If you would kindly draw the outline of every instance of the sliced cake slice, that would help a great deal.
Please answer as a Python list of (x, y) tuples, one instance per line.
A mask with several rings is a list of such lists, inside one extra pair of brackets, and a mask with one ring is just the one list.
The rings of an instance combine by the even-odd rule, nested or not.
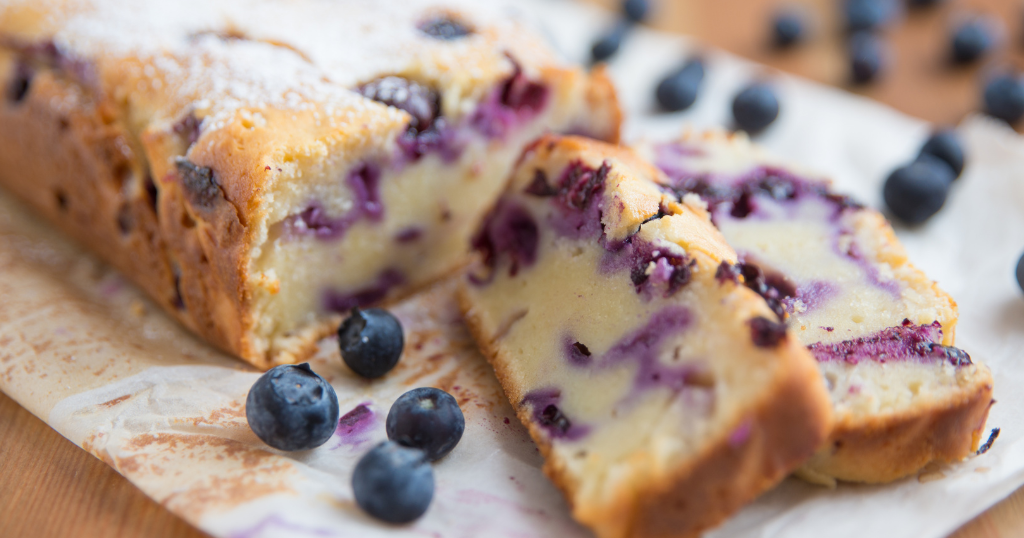
[(762, 294), (777, 313), (785, 316), (794, 335), (812, 351), (827, 382), (835, 410), (835, 426), (829, 442), (800, 470), (803, 478), (831, 484), (835, 479), (863, 482), (887, 482), (916, 472), (931, 461), (950, 462), (963, 459), (978, 448), (992, 398), (992, 376), (987, 368), (953, 345), (957, 316), (956, 303), (910, 261), (883, 215), (832, 191), (825, 179), (798, 171), (762, 151), (743, 136), (712, 132), (687, 135), (674, 143), (645, 145), (637, 149), (665, 172), (670, 181), (665, 185), (679, 197), (702, 196), (717, 227), (738, 254), (739, 263), (722, 268), (741, 276), (746, 285)]
[(0, 6), (0, 182), (140, 284), (174, 317), (212, 343), (261, 367), (295, 361), (312, 352), (318, 339), (336, 329), (340, 314), (358, 306), (397, 299), (460, 267), (467, 259), (469, 238), (484, 209), (496, 199), (514, 161), (528, 142), (545, 132), (573, 132), (610, 140), (617, 139), (620, 115), (612, 85), (600, 69), (591, 73), (560, 61), (529, 27), (509, 16), (502, 3), (459, 0), (264, 0), (177, 0), (170, 2), (123, 0), (10, 0)]
[(603, 538), (694, 535), (715, 524), (794, 470), (820, 446), (830, 428), (830, 407), (824, 383), (811, 356), (758, 295), (717, 269), (738, 261), (695, 196), (682, 201), (663, 192), (661, 173), (626, 150), (581, 138), (547, 136), (534, 143), (521, 158), (504, 193), (473, 240), (482, 260), (470, 272), (459, 293), (468, 324), (512, 403), (546, 458), (545, 471), (570, 501), (574, 517)]

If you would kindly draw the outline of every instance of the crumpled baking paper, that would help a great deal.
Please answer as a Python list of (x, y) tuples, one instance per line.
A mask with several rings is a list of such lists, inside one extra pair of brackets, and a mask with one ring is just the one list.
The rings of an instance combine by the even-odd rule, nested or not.
[[(567, 537), (591, 535), (570, 519), (565, 501), (540, 471), (542, 460), (460, 321), (447, 281), (395, 308), (407, 332), (408, 349), (399, 367), (383, 381), (359, 380), (342, 365), (329, 338), (311, 363), (338, 391), (343, 417), (334, 437), (316, 450), (285, 454), (263, 445), (246, 426), (244, 398), (259, 373), (210, 349), (170, 321), (123, 278), (37, 219), (7, 193), (0, 194), (0, 388), (66, 437), (104, 461), (168, 509), (215, 537), (330, 536)], [(1024, 302), (1012, 274), (1024, 240), (1024, 141), (1003, 124), (973, 116), (959, 127), (967, 145), (969, 164), (942, 212), (919, 229), (897, 228), (911, 258), (960, 302), (958, 345), (989, 365), (995, 377), (995, 398), (988, 425), (1003, 432), (989, 453), (954, 465), (928, 468), (918, 476), (885, 486), (841, 485), (835, 491), (789, 479), (708, 535), (715, 537), (942, 537), (1024, 484), (1024, 390)], [(881, 182), (891, 169), (911, 159), (931, 127), (876, 103), (836, 90), (783, 75), (703, 47), (709, 70), (701, 96), (693, 110), (669, 115), (654, 113), (653, 90), (658, 78), (698, 48), (681, 38), (644, 30), (632, 33), (611, 68), (629, 116), (626, 139), (674, 137), (687, 125), (699, 128), (728, 125), (730, 99), (741, 85), (755, 79), (771, 80), (780, 89), (782, 116), (757, 141), (780, 155), (833, 176), (838, 189), (879, 207)], [(392, 402), (407, 389), (428, 385), (440, 387), (456, 396), (468, 420), (465, 435), (455, 451), (435, 465), (437, 492), (429, 512), (413, 525), (397, 527), (377, 523), (355, 507), (349, 482), (351, 470), (362, 453), (385, 437), (383, 420)], [(564, 1), (521, 0), (510, 16), (533, 18), (567, 58), (583, 59), (595, 32), (609, 22), (609, 14)]]

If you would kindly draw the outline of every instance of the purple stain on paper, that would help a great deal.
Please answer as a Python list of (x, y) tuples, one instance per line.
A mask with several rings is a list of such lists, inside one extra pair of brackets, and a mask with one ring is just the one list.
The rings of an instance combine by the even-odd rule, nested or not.
[(340, 440), (331, 450), (346, 446), (359, 447), (368, 440), (368, 434), (373, 428), (376, 422), (376, 413), (369, 407), (370, 403), (366, 402), (357, 406), (342, 416), (339, 420), (335, 434)]
[[(293, 523), (286, 520), (277, 514), (273, 514), (261, 520), (255, 525), (246, 529), (234, 532), (228, 535), (231, 538), (257, 538), (268, 535), (277, 535), (286, 534), (292, 536), (340, 537), (341, 535), (330, 529), (310, 527)], [(285, 533), (270, 531), (286, 531)]]

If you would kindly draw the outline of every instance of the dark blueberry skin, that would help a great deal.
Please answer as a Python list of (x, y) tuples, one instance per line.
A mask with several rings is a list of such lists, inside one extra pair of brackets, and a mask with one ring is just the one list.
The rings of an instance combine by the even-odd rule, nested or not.
[(757, 83), (742, 90), (734, 99), (732, 105), (733, 116), (738, 127), (754, 135), (763, 130), (777, 118), (779, 113), (779, 101), (773, 89), (768, 85)]
[(803, 16), (799, 12), (792, 10), (785, 10), (776, 14), (773, 20), (773, 41), (775, 46), (781, 48), (789, 47), (798, 43), (804, 38), (805, 28), (805, 24)]
[(646, 17), (649, 11), (650, 5), (649, 0), (623, 0), (622, 6), (623, 14), (627, 19), (633, 22), (642, 22)]
[(472, 30), (459, 21), (445, 16), (441, 16), (423, 22), (418, 27), (423, 33), (434, 38), (447, 41), (454, 40), (464, 37), (472, 33)]
[(846, 29), (851, 32), (857, 32), (877, 29), (887, 22), (893, 14), (892, 0), (845, 0), (843, 8)]
[(365, 97), (402, 110), (409, 113), (411, 117), (410, 127), (418, 132), (428, 129), (441, 114), (440, 107), (440, 98), (437, 92), (430, 88), (407, 79), (395, 76), (388, 76), (365, 84), (358, 91)]
[(608, 31), (597, 39), (594, 43), (591, 49), (591, 57), (593, 62), (599, 62), (606, 61), (617, 53), (630, 27), (629, 20), (623, 20), (618, 22)]
[(408, 523), (415, 520), (424, 514), (432, 501), (434, 490), (434, 480), (433, 471), (423, 452), (417, 449), (409, 448), (390, 441), (385, 441), (372, 449), (360, 459), (353, 472), (352, 485), (356, 502), (368, 514), (385, 522), (399, 524)]
[(389, 439), (402, 445), (422, 450), (428, 460), (435, 461), (445, 456), (457, 445), (463, 434), (465, 427), (465, 418), (454, 397), (446, 392), (435, 388), (421, 387), (407, 392), (397, 399), (391, 408), (386, 420), (386, 430)]
[(992, 79), (985, 87), (983, 97), (985, 112), (990, 115), (1012, 124), (1024, 117), (1024, 84), (1017, 75), (1004, 74)]
[(951, 39), (951, 48), (952, 58), (955, 62), (964, 64), (973, 62), (979, 59), (989, 51), (993, 43), (993, 39), (987, 26), (980, 20), (971, 20), (958, 27), (954, 32)]
[(683, 110), (690, 107), (695, 101), (705, 74), (704, 64), (698, 59), (691, 59), (682, 68), (669, 74), (658, 85), (656, 91), (656, 98), (661, 108), (667, 111), (674, 112)]
[(916, 225), (925, 221), (940, 210), (946, 200), (950, 186), (954, 179), (953, 171), (945, 162), (929, 155), (923, 155), (911, 164), (897, 169), (888, 177), (883, 188), (883, 196), (886, 204), (895, 216), (907, 224)]
[(337, 395), (332, 386), (310, 369), (308, 362), (297, 365), (280, 365), (264, 373), (251, 388), (246, 400), (246, 415), (248, 423), (255, 434), (268, 445), (286, 451), (309, 450), (324, 444), (333, 434), (337, 426), (340, 412)]
[(921, 149), (920, 154), (926, 154), (939, 158), (951, 167), (956, 177), (960, 176), (964, 168), (965, 162), (964, 154), (961, 142), (959, 137), (954, 130), (948, 129), (935, 132), (926, 142)]
[(875, 80), (883, 70), (885, 58), (885, 43), (879, 36), (866, 32), (859, 32), (852, 35), (849, 44), (851, 79), (854, 83), (862, 84)]
[(1024, 255), (1018, 260), (1016, 268), (1016, 276), (1017, 282), (1022, 291), (1024, 291)]
[(373, 379), (385, 375), (399, 362), (404, 345), (404, 336), (402, 327), (399, 321), (387, 311), (377, 308), (362, 310), (354, 307), (349, 317), (340, 324), (338, 331), (339, 346), (343, 360), (354, 372), (363, 377)]

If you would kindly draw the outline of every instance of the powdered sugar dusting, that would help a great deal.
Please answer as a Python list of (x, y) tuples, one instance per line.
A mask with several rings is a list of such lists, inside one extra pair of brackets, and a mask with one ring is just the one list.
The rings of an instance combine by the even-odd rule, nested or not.
[[(530, 45), (516, 45), (520, 33), (498, 5), (460, 0), (445, 0), (442, 4), (429, 0), (253, 0), (176, 0), (168, 2), (140, 2), (133, 0), (14, 0), (8, 6), (31, 5), (48, 16), (44, 27), (57, 29), (52, 39), (63, 54), (92, 63), (104, 78), (104, 90), (141, 94), (149, 110), (161, 116), (150, 120), (166, 120), (194, 110), (203, 120), (203, 132), (223, 127), (239, 109), (314, 110), (327, 116), (327, 121), (354, 119), (353, 113), (373, 105), (350, 90), (358, 84), (386, 74), (417, 73), (439, 85), (450, 86), (478, 100), (490, 87), (467, 90), (467, 86), (487, 85), (507, 75), (512, 68), (504, 53), (521, 47), (527, 60), (534, 52)], [(451, 12), (479, 31), (456, 41), (439, 41), (421, 32), (416, 26), (427, 16)], [(110, 88), (111, 81), (134, 84), (129, 88)], [(461, 72), (452, 75), (450, 66), (465, 66)]]

